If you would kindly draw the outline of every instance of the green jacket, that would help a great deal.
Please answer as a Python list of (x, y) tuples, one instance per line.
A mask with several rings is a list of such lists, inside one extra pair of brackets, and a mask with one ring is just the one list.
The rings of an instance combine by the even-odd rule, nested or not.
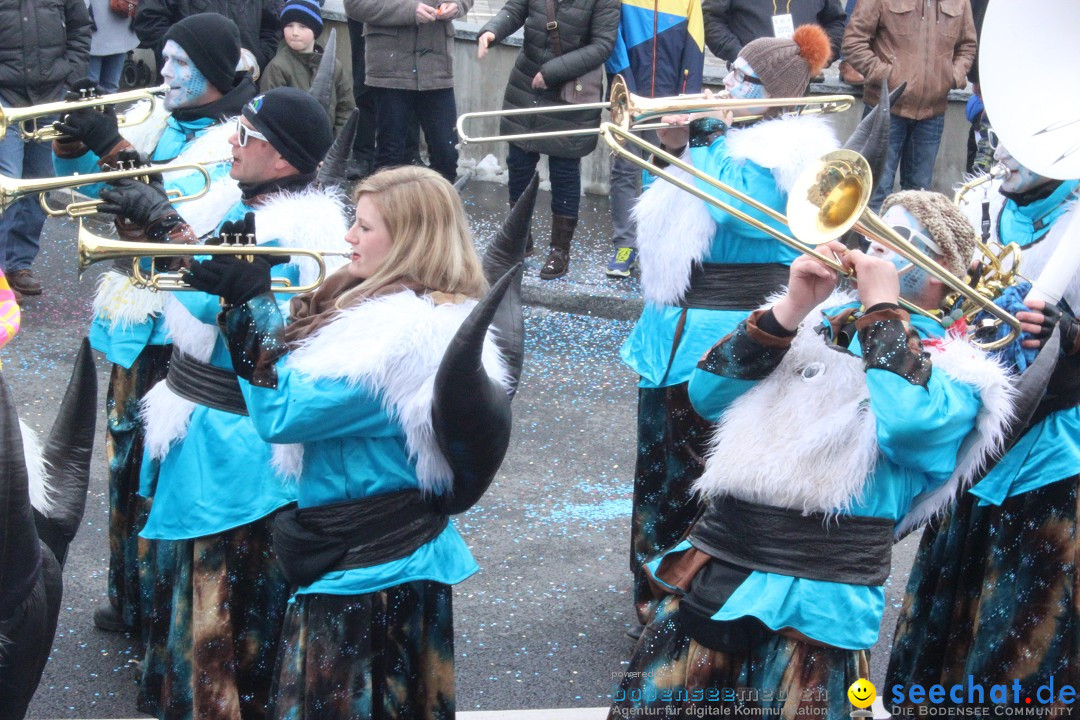
[[(317, 45), (314, 53), (298, 53), (282, 41), (277, 52), (260, 75), (259, 88), (262, 93), (276, 87), (287, 86), (307, 91), (311, 86), (323, 56), (323, 48)], [(334, 63), (334, 79), (330, 102), (334, 133), (338, 133), (345, 123), (355, 105), (352, 89), (351, 70), (335, 58)]]

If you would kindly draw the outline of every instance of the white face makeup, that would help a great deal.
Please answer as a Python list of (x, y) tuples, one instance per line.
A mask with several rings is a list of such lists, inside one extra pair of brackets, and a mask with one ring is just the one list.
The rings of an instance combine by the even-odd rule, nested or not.
[[(932, 240), (928, 231), (907, 209), (895, 204), (882, 215), (882, 220), (910, 242), (920, 251), (932, 258), (939, 257), (943, 254), (940, 247)], [(897, 268), (900, 285), (900, 294), (909, 299), (918, 299), (925, 289), (930, 276), (927, 272), (912, 264), (908, 259), (873, 240), (867, 253), (888, 260)]]
[(765, 89), (760, 80), (745, 59), (739, 57), (732, 63), (731, 70), (724, 79), (724, 86), (733, 98), (744, 99), (760, 99), (766, 97)]
[(209, 82), (203, 74), (198, 70), (185, 50), (174, 41), (170, 40), (164, 44), (163, 54), (162, 78), (170, 87), (164, 98), (163, 105), (169, 111), (198, 105), (210, 86)]
[(994, 154), (994, 159), (1008, 168), (1012, 172), (1001, 182), (1000, 191), (1014, 193), (1024, 193), (1051, 182), (1051, 179), (1038, 175), (1019, 163), (1002, 144), (998, 144)]

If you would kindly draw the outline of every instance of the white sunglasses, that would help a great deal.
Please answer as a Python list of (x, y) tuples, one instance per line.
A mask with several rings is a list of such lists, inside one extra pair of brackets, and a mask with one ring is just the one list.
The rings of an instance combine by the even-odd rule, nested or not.
[(241, 118), (238, 117), (236, 123), (236, 131), (239, 147), (246, 147), (249, 138), (252, 138), (268, 142), (267, 137), (255, 130), (245, 125), (241, 122)]

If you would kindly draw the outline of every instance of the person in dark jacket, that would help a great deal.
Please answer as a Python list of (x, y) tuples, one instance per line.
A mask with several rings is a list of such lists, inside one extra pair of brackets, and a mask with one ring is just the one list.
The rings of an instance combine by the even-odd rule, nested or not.
[(780, 36), (784, 26), (789, 27), (788, 36), (794, 28), (804, 24), (818, 24), (825, 30), (829, 38), (833, 59), (839, 56), (847, 16), (840, 0), (778, 0), (774, 4), (757, 0), (702, 0), (705, 29), (706, 45), (718, 57), (731, 62), (735, 60), (743, 46), (756, 38)]
[[(18, 108), (60, 100), (67, 88), (86, 75), (92, 34), (90, 16), (83, 0), (0, 0), (0, 108)], [(39, 237), (46, 217), (35, 196), (18, 199), (0, 216), (0, 263), (13, 290), (23, 295), (36, 295), (42, 293), (42, 286), (32, 273), (31, 265), (39, 250)], [(16, 127), (8, 127), (0, 142), (0, 174), (10, 178), (38, 178), (53, 176), (51, 151), (47, 144), (23, 141)]]
[[(242, 48), (242, 59), (249, 55), (253, 57), (260, 71), (267, 65), (276, 52), (280, 38), (278, 15), (282, 4), (280, 0), (141, 0), (132, 24), (142, 46), (153, 49), (159, 70), (163, 66), (161, 54), (166, 34), (171, 26), (184, 18), (197, 13), (216, 12), (233, 20), (239, 28)], [(254, 72), (254, 79), (258, 79), (258, 73)]]
[[(563, 85), (598, 67), (608, 59), (614, 48), (620, 16), (620, 0), (589, 0), (556, 4), (554, 11), (561, 54), (555, 53), (552, 33), (548, 31), (548, 0), (509, 0), (494, 18), (482, 27), (478, 36), (478, 58), (484, 58), (491, 43), (500, 41), (524, 26), (525, 38), (506, 88), (503, 109), (562, 105), (559, 95)], [(552, 228), (549, 254), (540, 272), (541, 279), (561, 278), (569, 270), (570, 246), (577, 222), (580, 197), (580, 160), (596, 147), (598, 135), (536, 139), (510, 143), (507, 159), (510, 202), (515, 202), (531, 180), (541, 153), (547, 155), (552, 189)], [(536, 133), (598, 126), (600, 110), (579, 111), (504, 117), (500, 126), (500, 134)]]

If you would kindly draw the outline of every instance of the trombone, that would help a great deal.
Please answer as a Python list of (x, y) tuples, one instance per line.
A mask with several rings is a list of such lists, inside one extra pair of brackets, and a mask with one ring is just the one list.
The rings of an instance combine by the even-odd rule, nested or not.
[(134, 178), (146, 181), (147, 175), (180, 171), (197, 172), (202, 176), (203, 186), (196, 192), (186, 194), (174, 189), (166, 192), (172, 203), (194, 200), (208, 193), (212, 182), (207, 166), (231, 162), (229, 157), (200, 163), (175, 163), (152, 166), (133, 167), (107, 171), (49, 178), (21, 179), (0, 175), (0, 214), (16, 200), (27, 195), (40, 194), (39, 201), (46, 214), (53, 217), (65, 216), (72, 217), (82, 217), (94, 214), (104, 201), (97, 199), (71, 202), (62, 209), (55, 208), (48, 204), (45, 193), (49, 191), (118, 180), (126, 178)]
[(306, 256), (312, 258), (320, 269), (316, 279), (307, 285), (293, 286), (286, 278), (273, 278), (272, 291), (283, 293), (301, 293), (314, 290), (326, 279), (326, 257), (350, 257), (350, 252), (338, 252), (236, 243), (217, 245), (179, 245), (145, 242), (131, 242), (103, 237), (86, 230), (81, 219), (77, 237), (77, 265), (79, 275), (93, 263), (108, 260), (132, 260), (131, 282), (135, 287), (149, 289), (153, 291), (195, 291), (184, 281), (182, 272), (161, 272), (151, 270), (149, 275), (144, 273), (140, 263), (141, 259), (182, 258), (200, 255), (223, 255), (244, 257), (250, 260), (259, 255), (275, 255)]
[[(475, 119), (572, 112), (583, 110), (610, 109), (611, 123), (625, 130), (642, 131), (669, 127), (664, 124), (646, 122), (671, 114), (701, 113), (716, 110), (733, 110), (743, 108), (784, 108), (797, 107), (800, 114), (820, 114), (842, 112), (852, 108), (855, 99), (849, 95), (836, 95), (799, 98), (772, 98), (749, 100), (733, 99), (725, 94), (708, 97), (704, 94), (696, 94), (657, 98), (646, 98), (629, 92), (623, 78), (619, 74), (612, 80), (609, 101), (602, 102), (465, 113), (458, 117), (456, 128), (461, 143), (477, 143), (526, 140), (540, 138), (603, 135), (603, 127), (590, 127), (568, 130), (504, 135), (470, 136), (465, 130), (465, 122)], [(736, 117), (734, 122), (752, 122), (761, 119), (763, 114)]]
[(146, 100), (150, 102), (136, 108), (140, 111), (133, 115), (131, 111), (117, 114), (117, 123), (119, 127), (132, 126), (146, 121), (153, 112), (155, 101), (169, 91), (169, 84), (163, 84), (155, 87), (131, 90), (104, 95), (84, 97), (78, 100), (52, 102), (21, 108), (0, 108), (0, 134), (5, 133), (10, 126), (17, 125), (22, 139), (27, 142), (50, 141), (60, 138), (62, 134), (53, 128), (51, 124), (39, 127), (38, 120), (55, 115), (62, 115), (71, 111)]
[[(836, 258), (825, 256), (815, 247), (840, 237), (853, 228), (901, 255), (963, 297), (971, 306), (971, 316), (983, 310), (1009, 326), (1007, 337), (986, 343), (975, 343), (987, 351), (1003, 347), (1020, 335), (1020, 322), (996, 305), (989, 288), (974, 288), (946, 270), (886, 224), (878, 215), (866, 208), (873, 186), (869, 164), (860, 154), (849, 150), (839, 150), (827, 154), (801, 176), (790, 192), (786, 216), (736, 189), (725, 184), (613, 123), (602, 123), (600, 134), (613, 152), (796, 250), (810, 256), (844, 276), (853, 276)], [(755, 218), (657, 166), (623, 146), (625, 142), (636, 145), (655, 157), (682, 170), (694, 178), (736, 199), (776, 222), (789, 228), (794, 236), (788, 235)], [(908, 310), (940, 321), (938, 317), (900, 297), (900, 304)]]

